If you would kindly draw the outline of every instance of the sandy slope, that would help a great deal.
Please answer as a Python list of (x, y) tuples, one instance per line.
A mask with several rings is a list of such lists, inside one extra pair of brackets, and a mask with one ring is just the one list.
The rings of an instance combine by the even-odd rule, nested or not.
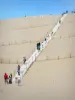
[(38, 16), (40, 17), (29, 17), (16, 19), (8, 20), (1, 21), (0, 27), (1, 25), (0, 41), (0, 58), (3, 59), (4, 62), (9, 62), (5, 60), (10, 58), (11, 62), (15, 62), (16, 59), (16, 61), (19, 60), (20, 62), (20, 58), (21, 60), (23, 56), (26, 56), (28, 58), (32, 53), (36, 46), (37, 41), (42, 41), (42, 40), (47, 33), (49, 31), (50, 31), (55, 24), (59, 18), (61, 16), (42, 16), (44, 17)]
[(59, 60), (52, 61), (36, 62), (28, 72), (25, 76), (22, 82), (22, 86), (18, 87), (17, 85), (13, 85), (5, 86), (3, 87), (3, 91), (4, 92), (0, 93), (0, 98), (1, 96), (2, 100), (5, 100), (6, 97), (8, 100), (26, 100), (24, 99), (29, 100), (39, 100), (37, 99), (42, 100), (40, 99), (47, 100), (74, 100), (75, 98), (75, 77), (74, 79), (75, 73), (75, 66), (74, 68), (75, 63), (75, 59), (66, 59), (62, 60), (58, 61)]
[[(3, 92), (0, 93), (0, 98), (3, 100), (7, 99), (8, 100), (27, 100), (61, 100), (75, 100), (75, 77), (74, 79), (75, 73), (75, 58), (71, 58), (56, 60), (45, 60), (44, 58), (47, 56), (51, 58), (57, 58), (57, 56), (64, 57), (69, 56), (69, 54), (74, 55), (75, 55), (74, 42), (75, 41), (74, 37), (70, 38), (67, 36), (74, 36), (75, 32), (75, 30), (73, 26), (75, 25), (74, 21), (75, 19), (75, 15), (73, 14), (69, 14), (66, 18), (61, 27), (56, 34), (52, 40), (38, 58), (37, 60), (29, 70), (23, 79), (22, 84), (23, 85), (19, 87), (16, 85), (12, 85), (7, 86), (1, 85), (1, 90), (3, 87)], [(61, 36), (62, 38), (57, 38)], [(2, 80), (0, 77), (0, 81)], [(68, 38), (65, 38), (66, 37)]]
[(7, 20), (1, 21), (1, 26), (0, 24), (1, 29), (0, 38), (0, 42), (4, 43), (2, 42), (6, 41), (7, 42), (12, 41), (10, 42), (17, 40), (15, 41), (30, 40), (39, 40), (44, 37), (44, 34), (45, 36), (47, 32), (50, 31), (59, 18), (61, 16), (53, 16), (49, 15), (51, 16), (46, 16), (40, 17), (42, 16), (36, 17), (30, 17), (15, 19), (11, 20)]
[[(52, 16), (45, 16), (31, 17), (21, 18), (9, 20), (4, 20), (0, 21), (0, 56), (1, 60), (0, 61), (2, 60), (2, 62), (7, 63), (17, 63), (17, 61), (18, 59), (18, 62), (22, 62), (22, 57), (25, 56), (28, 58), (30, 56), (34, 49), (36, 45), (37, 41), (41, 41), (45, 35), (46, 35), (48, 31), (50, 31), (59, 18), (61, 16), (54, 16), (50, 15)], [(12, 100), (14, 99), (15, 100), (23, 98), (22, 95), (19, 97), (21, 93), (19, 87), (17, 85), (13, 85), (5, 86), (3, 78), (3, 75), (6, 71), (8, 74), (13, 73), (13, 75), (14, 75), (17, 65), (18, 64), (0, 64), (0, 70), (1, 68), (0, 73), (0, 96), (1, 100), (6, 100), (4, 99)], [(21, 87), (21, 90), (25, 92), (26, 88), (25, 90), (24, 87)]]

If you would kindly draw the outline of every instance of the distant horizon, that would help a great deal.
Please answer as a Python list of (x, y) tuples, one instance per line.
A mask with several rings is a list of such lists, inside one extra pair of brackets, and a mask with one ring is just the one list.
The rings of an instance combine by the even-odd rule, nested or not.
[(67, 1), (63, 0), (62, 1), (60, 0), (0, 0), (0, 20), (3, 20), (17, 18), (22, 18), (26, 15), (27, 16), (37, 16), (48, 15), (52, 14), (53, 15), (59, 15), (66, 11), (66, 10), (70, 12), (73, 10), (75, 10), (75, 1), (73, 0), (69, 0), (71, 1), (65, 0)]
[[(63, 13), (59, 14), (48, 14), (38, 15), (34, 15), (30, 16), (32, 15), (26, 16), (27, 17), (33, 17), (46, 16), (53, 15), (54, 16), (58, 16), (62, 14)], [(1, 20), (8, 20), (20, 18), (24, 18), (25, 16), (19, 16), (21, 17), (17, 16), (19, 17), (13, 17), (2, 19), (0, 19)]]

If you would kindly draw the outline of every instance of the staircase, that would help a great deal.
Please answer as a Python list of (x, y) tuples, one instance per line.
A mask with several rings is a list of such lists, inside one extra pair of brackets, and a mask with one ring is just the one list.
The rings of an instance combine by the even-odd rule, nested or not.
[[(61, 25), (64, 19), (67, 15), (68, 14), (65, 14), (62, 16), (61, 17), (54, 27), (52, 31), (51, 32), (47, 34), (46, 40), (45, 40), (41, 43), (40, 50), (39, 52), (37, 49), (37, 47), (35, 50), (28, 60), (27, 59), (26, 64), (22, 65), (21, 70), (20, 68), (20, 73), (21, 81), (24, 75), (31, 66), (36, 60), (36, 59), (42, 51), (44, 48), (45, 50), (45, 48), (50, 40), (52, 39), (52, 37), (57, 31)], [(13, 79), (13, 82), (15, 82), (15, 80), (18, 76), (18, 74), (17, 72)], [(61, 23), (58, 22), (61, 21)]]

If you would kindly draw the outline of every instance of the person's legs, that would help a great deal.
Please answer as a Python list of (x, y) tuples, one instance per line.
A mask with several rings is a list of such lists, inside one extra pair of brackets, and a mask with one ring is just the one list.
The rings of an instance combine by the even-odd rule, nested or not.
[(15, 78), (15, 83), (19, 82), (18, 81), (18, 78), (16, 76)]
[(22, 80), (18, 79), (18, 87), (20, 85), (21, 81)]
[(24, 65), (26, 61), (27, 60), (24, 60)]
[(18, 70), (18, 75), (20, 75), (20, 70)]
[(23, 64), (25, 64), (25, 60), (24, 59)]
[(24, 65), (26, 61), (26, 57), (23, 61), (23, 63)]
[(20, 75), (20, 70), (18, 74)]
[(8, 79), (6, 79), (6, 83), (9, 84)]
[(6, 79), (4, 79), (5, 83), (6, 86)]
[(11, 85), (12, 83), (12, 77), (11, 79)]
[(9, 84), (12, 84), (12, 81), (10, 77), (9, 82)]
[(4, 79), (5, 83), (5, 85), (8, 84), (8, 79)]

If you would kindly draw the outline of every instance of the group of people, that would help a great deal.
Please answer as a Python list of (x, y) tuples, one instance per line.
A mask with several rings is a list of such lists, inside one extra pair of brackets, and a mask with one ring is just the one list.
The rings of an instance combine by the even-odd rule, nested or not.
[[(69, 13), (68, 11), (64, 12), (63, 11), (62, 15)], [(71, 11), (71, 13), (75, 13), (75, 11)]]
[(4, 75), (4, 78), (5, 84), (12, 84), (12, 74), (8, 75), (6, 72)]
[(67, 11), (65, 12), (63, 12), (62, 15), (67, 14), (69, 12)]
[(75, 13), (75, 11), (72, 11), (72, 13)]
[[(5, 84), (12, 84), (12, 72), (9, 76), (7, 73), (4, 73), (4, 80)], [(17, 70), (18, 75), (20, 78), (20, 65), (18, 65)], [(26, 57), (23, 57), (23, 64), (27, 63), (26, 62)]]
[[(20, 67), (21, 69), (20, 65), (18, 65), (17, 70), (18, 76), (16, 78), (18, 85), (21, 83), (20, 71)], [(23, 64), (26, 64), (26, 57), (23, 57)]]

